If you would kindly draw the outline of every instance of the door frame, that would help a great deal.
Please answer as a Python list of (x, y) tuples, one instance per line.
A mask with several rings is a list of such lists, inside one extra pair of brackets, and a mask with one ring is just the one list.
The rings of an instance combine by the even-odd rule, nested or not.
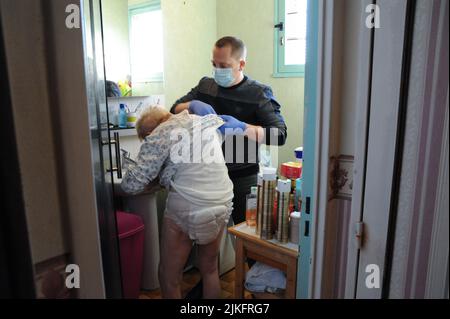
[[(330, 206), (329, 169), (331, 161), (331, 156), (337, 146), (333, 136), (333, 123), (336, 119), (333, 110), (337, 98), (336, 93), (340, 89), (335, 77), (339, 74), (340, 55), (339, 46), (339, 28), (335, 28), (341, 21), (343, 9), (332, 0), (314, 0), (313, 15), (318, 21), (308, 20), (307, 59), (305, 74), (304, 164), (302, 187), (302, 199), (304, 204), (310, 197), (310, 214), (305, 213), (305, 205), (302, 205), (300, 235), (297, 294), (297, 298), (323, 298), (325, 291), (323, 282), (328, 270), (326, 266), (327, 258), (325, 229), (329, 218), (327, 211)], [(305, 236), (305, 222), (310, 223), (310, 236)], [(361, 100), (368, 95), (361, 94)], [(308, 16), (311, 12), (311, 6), (309, 6)]]
[[(334, 29), (336, 6), (333, 0), (320, 0), (318, 3), (318, 25), (317, 64), (315, 88), (316, 99), (315, 128), (314, 155), (313, 159), (315, 163), (313, 182), (313, 190), (311, 202), (312, 217), (310, 267), (308, 297), (318, 299), (322, 297), (323, 289), (323, 280), (325, 268), (325, 229), (327, 222), (327, 212), (329, 194), (328, 185), (328, 168), (330, 163), (330, 159), (329, 155), (332, 142), (330, 138), (332, 116), (333, 88), (333, 76), (335, 69), (334, 43), (335, 37), (333, 30)], [(302, 210), (302, 219), (305, 214)], [(307, 151), (305, 148), (306, 153), (305, 158), (307, 158)]]
[(310, 202), (309, 213), (305, 213), (305, 205), (302, 205), (299, 235), (299, 255), (297, 269), (297, 288), (296, 297), (300, 299), (310, 298), (310, 293), (312, 268), (311, 261), (311, 255), (314, 251), (311, 241), (311, 235), (305, 233), (306, 228), (310, 229), (309, 225), (313, 223), (316, 204), (314, 193), (315, 189), (314, 183), (317, 179), (318, 167), (315, 160), (316, 146), (316, 129), (317, 125), (316, 121), (318, 109), (318, 94), (317, 89), (320, 77), (320, 53), (319, 49), (320, 45), (321, 23), (321, 11), (323, 8), (323, 1), (308, 0), (307, 11), (307, 46), (305, 71), (304, 120), (303, 134), (304, 136), (304, 155), (302, 175), (302, 199), (303, 203)]
[[(362, 208), (364, 196), (364, 186), (366, 174), (368, 122), (369, 124), (371, 97), (370, 99), (372, 71), (374, 29), (370, 29), (363, 27), (358, 30), (358, 48), (361, 53), (359, 59), (355, 62), (358, 64), (357, 85), (355, 89), (357, 92), (357, 106), (355, 116), (355, 130), (354, 138), (355, 142), (354, 147), (355, 148), (353, 172), (353, 185), (350, 222), (349, 228), (348, 237), (346, 281), (344, 298), (352, 300), (355, 296), (356, 273), (359, 250), (355, 238), (355, 230), (354, 225), (362, 219)], [(374, 3), (376, 1), (370, 0), (364, 0), (361, 4), (361, 8)], [(364, 25), (365, 16), (361, 15), (361, 25)]]
[[(99, 235), (99, 240), (101, 247), (103, 282), (106, 298), (118, 299), (123, 297), (122, 276), (120, 252), (120, 244), (117, 225), (113, 186), (113, 170), (111, 145), (113, 144), (109, 127), (106, 94), (106, 81), (104, 59), (103, 26), (101, 0), (81, 0), (83, 33), (84, 62), (86, 70), (87, 91), (89, 96), (88, 103), (91, 138), (91, 145), (93, 157), (94, 168), (94, 177)], [(92, 54), (93, 58), (88, 61), (88, 54)], [(95, 157), (98, 162), (94, 162)]]
[[(332, 126), (332, 113), (334, 81), (333, 77), (336, 72), (336, 61), (338, 57), (334, 48), (336, 35), (334, 29), (337, 13), (339, 9), (332, 0), (311, 0), (308, 4), (307, 59), (305, 72), (304, 161), (302, 188), (302, 204), (298, 269), (297, 298), (321, 298), (323, 294), (323, 280), (326, 269), (325, 265), (326, 253), (325, 227), (327, 223), (327, 212), (329, 195), (328, 180), (328, 170), (330, 163), (330, 151), (333, 147), (333, 142), (330, 138)], [(310, 236), (305, 236), (306, 222), (310, 225)], [(309, 215), (304, 210), (310, 210)], [(310, 200), (309, 205), (305, 203)]]

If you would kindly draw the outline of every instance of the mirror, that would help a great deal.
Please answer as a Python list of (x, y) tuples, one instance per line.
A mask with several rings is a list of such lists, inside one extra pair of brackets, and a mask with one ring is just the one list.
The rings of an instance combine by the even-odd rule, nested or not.
[(126, 97), (147, 96), (164, 93), (163, 54), (163, 31), (161, 6), (159, 1), (139, 0), (108, 0), (102, 2), (102, 7), (105, 65), (108, 97)]

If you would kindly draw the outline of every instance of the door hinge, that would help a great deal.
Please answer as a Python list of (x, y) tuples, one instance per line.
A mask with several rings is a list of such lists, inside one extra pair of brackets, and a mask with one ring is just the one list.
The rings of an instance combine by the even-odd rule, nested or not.
[(364, 227), (364, 223), (362, 222), (357, 222), (355, 225), (355, 240), (357, 248), (357, 249), (361, 249), (362, 245), (363, 245)]

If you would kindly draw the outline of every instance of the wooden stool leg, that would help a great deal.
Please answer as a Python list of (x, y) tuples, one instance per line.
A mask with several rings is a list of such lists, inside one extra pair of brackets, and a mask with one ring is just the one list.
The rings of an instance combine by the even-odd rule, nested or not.
[(245, 261), (243, 241), (239, 238), (236, 238), (236, 254), (235, 277), (235, 289), (234, 294), (236, 299), (242, 299), (244, 295), (244, 274), (245, 268), (244, 270)]
[(291, 258), (290, 258), (287, 265), (286, 284), (286, 298), (291, 299), (295, 299), (296, 297), (296, 287), (297, 267), (297, 259)]

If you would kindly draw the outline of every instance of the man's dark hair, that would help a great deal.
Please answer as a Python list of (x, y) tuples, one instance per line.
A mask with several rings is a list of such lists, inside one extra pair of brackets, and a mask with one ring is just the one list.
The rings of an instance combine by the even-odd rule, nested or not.
[(218, 40), (214, 45), (218, 48), (222, 48), (228, 46), (232, 47), (231, 48), (231, 55), (239, 59), (241, 59), (241, 58), (245, 60), (247, 51), (246, 47), (243, 41), (235, 37), (231, 36), (225, 36)]

